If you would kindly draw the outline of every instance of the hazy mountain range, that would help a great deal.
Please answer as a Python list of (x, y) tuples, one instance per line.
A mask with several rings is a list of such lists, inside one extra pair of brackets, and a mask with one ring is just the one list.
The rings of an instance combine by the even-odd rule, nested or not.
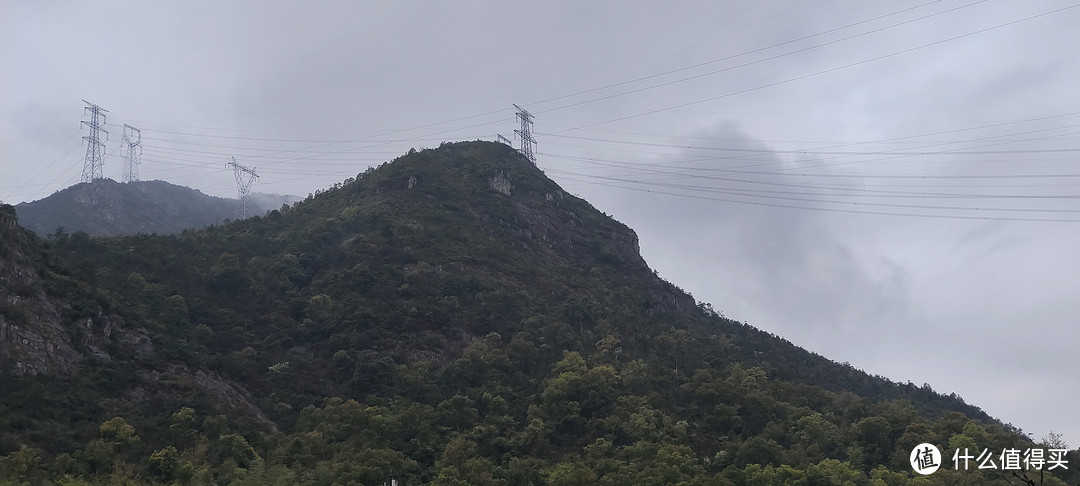
[[(91, 182), (77, 184), (39, 200), (15, 205), (20, 225), (42, 236), (53, 234), (59, 227), (70, 233), (82, 231), (95, 236), (111, 236), (127, 234), (169, 234), (219, 223), (235, 217), (236, 200), (211, 196), (196, 190), (162, 181), (144, 181), (121, 183), (108, 179), (99, 179)], [(272, 194), (252, 193), (249, 197), (249, 215), (261, 215), (268, 211), (298, 201), (298, 197)]]

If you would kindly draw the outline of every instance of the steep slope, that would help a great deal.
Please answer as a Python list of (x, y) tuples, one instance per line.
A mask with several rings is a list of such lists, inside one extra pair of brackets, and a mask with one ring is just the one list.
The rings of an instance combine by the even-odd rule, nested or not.
[(31, 374), (46, 373), (65, 375), (71, 373), (83, 357), (73, 349), (57, 307), (47, 296), (43, 282), (32, 259), (25, 254), (35, 249), (31, 239), (17, 224), (13, 207), (0, 205), (0, 361), (14, 368), (14, 372)]
[[(19, 468), (18, 479), (76, 476), (100, 483), (138, 476), (141, 482), (288, 484), (381, 484), (392, 477), (409, 484), (826, 484), (914, 484), (907, 456), (917, 443), (1030, 448), (1027, 438), (960, 400), (922, 387), (893, 383), (829, 361), (743, 323), (724, 319), (651, 271), (639, 255), (634, 232), (561, 188), (506, 145), (474, 141), (408, 154), (288, 208), (259, 217), (172, 236), (137, 236), (97, 239), (60, 235), (41, 246), (41, 273), (50, 298), (83, 301), (66, 312), (72, 322), (103, 315), (119, 315), (127, 329), (145, 329), (155, 352), (140, 354), (117, 345), (108, 359), (87, 357), (73, 378), (0, 371), (5, 389), (30, 390), (15, 398), (0, 397), (13, 433), (0, 443), (0, 476)], [(75, 397), (48, 410), (76, 416), (62, 442), (39, 432), (55, 419), (26, 405), (57, 398), (49, 383), (64, 383)], [(944, 471), (934, 476), (941, 481), (1002, 481), (987, 472)], [(62, 282), (82, 283), (93, 295), (72, 297)]]
[[(95, 236), (108, 236), (143, 233), (171, 234), (219, 223), (234, 216), (235, 200), (210, 196), (189, 188), (160, 181), (145, 181), (121, 183), (108, 179), (101, 179), (86, 183), (81, 183), (57, 192), (47, 198), (17, 205), (16, 209), (22, 225), (40, 235), (51, 234), (61, 227), (70, 233), (82, 231)], [(259, 214), (296, 201), (296, 197), (252, 193), (250, 201), (254, 213)]]
[[(19, 226), (13, 206), (0, 205), (0, 388), (3, 392), (0, 402), (0, 454), (11, 452), (25, 442), (63, 446), (74, 444), (86, 431), (88, 417), (104, 413), (103, 401), (119, 399), (118, 393), (125, 392), (125, 398), (142, 402), (147, 394), (157, 393), (163, 401), (173, 404), (198, 399), (204, 399), (212, 409), (245, 417), (252, 430), (274, 430), (274, 426), (251, 402), (244, 388), (209, 371), (192, 369), (185, 364), (160, 360), (151, 335), (153, 331), (141, 326), (148, 323), (107, 292), (71, 275), (67, 268), (59, 267), (50, 261), (48, 245)], [(154, 374), (163, 371), (179, 374), (193, 381), (186, 389), (131, 388), (126, 385), (135, 373)], [(61, 237), (74, 248), (91, 244), (84, 232)], [(6, 479), (4, 468), (0, 466), (0, 479)]]

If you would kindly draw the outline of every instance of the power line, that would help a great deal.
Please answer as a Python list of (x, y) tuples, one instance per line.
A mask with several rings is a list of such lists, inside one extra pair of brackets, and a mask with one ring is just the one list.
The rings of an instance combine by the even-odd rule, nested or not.
[[(931, 14), (845, 37), (820, 44), (725, 68), (619, 93), (565, 105), (540, 111), (537, 113), (546, 113), (623, 96), (688, 81), (770, 61), (839, 43), (941, 15), (986, 2), (987, 0), (979, 0), (974, 2)], [(658, 75), (648, 76), (639, 80), (648, 79), (671, 73), (678, 72), (739, 57), (822, 35), (849, 27), (911, 10), (928, 4), (902, 10), (898, 12), (827, 31), (774, 45), (766, 48), (761, 48), (689, 67), (675, 70)], [(616, 86), (632, 83), (633, 81), (611, 85)]]
[[(261, 158), (274, 161), (264, 164), (260, 163), (260, 166), (272, 164), (280, 164), (290, 162), (305, 160), (312, 160), (319, 159), (319, 162), (324, 162), (315, 167), (303, 170), (309, 171), (324, 170), (327, 165), (325, 156), (332, 154), (339, 154), (349, 152), (355, 153), (370, 147), (403, 141), (403, 140), (382, 140), (376, 141), (370, 139), (378, 135), (373, 135), (369, 137), (362, 137), (358, 139), (344, 140), (328, 140), (296, 139), (264, 139), (252, 137), (233, 137), (198, 134), (164, 131), (158, 131), (162, 133), (175, 134), (196, 137), (206, 137), (245, 140), (256, 142), (265, 142), (269, 143), (273, 142), (288, 143), (320, 143), (328, 145), (347, 144), (361, 140), (365, 140), (376, 144), (365, 147), (357, 147), (343, 148), (343, 150), (329, 151), (317, 151), (310, 147), (301, 149), (283, 150), (272, 151), (264, 148), (253, 148), (250, 150), (265, 151), (269, 151), (269, 153), (263, 153), (251, 155), (248, 158)], [(496, 113), (503, 113), (503, 109), (466, 117), (457, 118), (443, 122), (434, 123), (392, 132), (383, 132), (386, 133), (395, 133), (406, 132), (412, 130), (418, 130), (430, 127), (483, 116)], [(589, 92), (596, 91), (610, 87), (633, 83), (634, 82), (660, 76), (674, 72), (691, 69), (709, 63), (700, 63), (696, 65), (647, 77), (595, 89), (549, 100), (543, 102), (570, 97)], [(806, 154), (819, 155), (854, 156), (862, 156), (886, 153), (889, 151), (881, 152), (854, 152), (850, 153), (844, 152), (834, 152), (828, 155), (820, 146), (815, 153), (811, 152), (806, 152)], [(197, 154), (193, 152), (182, 149), (171, 149), (161, 148), (157, 153), (164, 158), (169, 155), (161, 155), (170, 150), (177, 150), (186, 152), (193, 157), (200, 157), (219, 156), (224, 154), (219, 152), (201, 151)], [(467, 127), (454, 128), (437, 133), (445, 133), (458, 130), (465, 130), (473, 127), (493, 124), (499, 122), (491, 122)], [(926, 153), (915, 153), (905, 154), (901, 152), (896, 152), (892, 155), (901, 156), (922, 156)], [(191, 158), (172, 157), (176, 160), (190, 160), (195, 163), (199, 163), (199, 160)], [(770, 48), (808, 38), (814, 36), (808, 36), (802, 38), (768, 47)], [(938, 2), (931, 2), (919, 6), (899, 11), (902, 12)], [(277, 171), (269, 169), (271, 172), (286, 173), (288, 169), (278, 169)], [(282, 156), (286, 154), (304, 155), (300, 157), (296, 157)], [(190, 145), (194, 145), (213, 146), (208, 144), (191, 143)], [(985, 153), (992, 153), (996, 154), (1005, 153), (1002, 151), (993, 151)], [(844, 28), (870, 21), (869, 20), (843, 27)], [(838, 28), (815, 35), (831, 32), (842, 29)], [(749, 52), (756, 52), (769, 48), (762, 48)], [(872, 20), (887, 17), (888, 15), (876, 17)], [(405, 141), (414, 140), (420, 137), (404, 139)], [(1030, 151), (1016, 152), (1019, 153), (1034, 153)], [(782, 151), (770, 151), (774, 154)], [(535, 153), (532, 153), (530, 158), (535, 157)], [(533, 140), (530, 146), (535, 144), (535, 140)], [(328, 174), (334, 172), (323, 172), (323, 174)], [(177, 164), (173, 163), (179, 167), (184, 164)], [(939, 15), (944, 12), (940, 12), (933, 15)], [(180, 142), (165, 142), (168, 143), (182, 143)], [(709, 61), (711, 62), (718, 62), (721, 60)], [(522, 121), (519, 116), (518, 122)], [(217, 146), (221, 149), (226, 147)], [(529, 133), (531, 139), (533, 134)], [(945, 153), (939, 151), (934, 153)], [(346, 159), (336, 159), (340, 161)], [(873, 143), (871, 142), (861, 142), (864, 143)], [(1060, 152), (1060, 149), (1054, 149)], [(765, 154), (770, 152), (761, 152)], [(961, 143), (959, 142), (950, 142), (953, 143)], [(245, 158), (241, 155), (241, 159)], [(533, 115), (529, 114), (530, 118)], [(975, 4), (968, 4), (967, 6)], [(240, 154), (235, 155), (240, 156)]]
[(558, 131), (553, 133), (562, 133), (625, 120), (629, 119), (668, 111), (717, 100), (806, 79), (876, 61), (904, 54), (968, 37), (1054, 14), (1080, 6), (1079, 3), (1047, 12), (973, 31), (941, 40), (847, 64), (840, 66), (765, 84), (716, 96), (648, 111), (592, 123)]
[[(809, 180), (796, 174), (774, 174), (782, 177), (775, 179), (748, 178), (744, 176), (730, 175), (725, 176), (698, 172), (651, 170), (629, 173), (603, 173), (599, 175), (592, 173), (585, 174), (564, 168), (554, 168), (550, 170), (586, 177), (634, 177), (634, 182), (645, 183), (691, 179), (695, 181), (712, 181), (736, 184), (745, 187), (752, 187), (755, 192), (762, 186), (787, 187), (797, 189), (811, 189), (830, 190), (859, 195), (899, 197), (940, 198), (948, 197), (963, 198), (1037, 199), (1075, 199), (1080, 197), (1075, 194), (1048, 195), (1044, 194), (1014, 194), (948, 193), (931, 192), (940, 188), (940, 184), (916, 186), (929, 189), (916, 191), (910, 190), (904, 191), (881, 189), (869, 189), (865, 187), (853, 187), (849, 185), (823, 185), (824, 182), (811, 179), (807, 182), (787, 182), (797, 180)], [(563, 160), (579, 160), (572, 157), (559, 157), (552, 154), (545, 154)], [(961, 187), (972, 189), (979, 189), (969, 184)], [(1075, 177), (1080, 175), (1064, 175), (1064, 178)], [(996, 187), (1024, 187), (1014, 185)], [(1052, 178), (1062, 178), (1061, 175), (1053, 175)], [(894, 184), (885, 187), (893, 188), (898, 186)], [(971, 179), (952, 179), (957, 180), (971, 181)]]
[[(1080, 152), (1080, 147), (1071, 147), (1051, 149), (1029, 149), (982, 151), (956, 149), (943, 151), (882, 150), (868, 151), (829, 151), (817, 149), (796, 149), (786, 150), (684, 145), (678, 144), (668, 144), (572, 136), (553, 134), (551, 136), (589, 141), (666, 148), (762, 154), (789, 154), (843, 156), (887, 155), (921, 156), (944, 153), (956, 155), (1016, 154), (1035, 153), (1069, 153)], [(931, 147), (960, 144), (983, 139), (975, 139), (961, 141), (939, 142), (921, 147)], [(1005, 141), (985, 146), (993, 146), (1025, 142), (1041, 139), (1049, 137), (1040, 137), (1031, 139)], [(1080, 127), (1080, 124), (1063, 127), (1057, 127), (1020, 133), (1034, 133), (1074, 127)], [(1074, 135), (1080, 132), (1073, 132), (1065, 134), (1053, 135), (1048, 138), (1054, 138), (1069, 135)], [(992, 136), (986, 138), (998, 138), (1017, 135), (1015, 134)], [(867, 144), (862, 142), (857, 145)]]
[[(925, 180), (948, 179), (1016, 179), (1051, 178), (1071, 178), (1080, 177), (1080, 173), (1073, 172), (1040, 174), (1025, 173), (1015, 174), (957, 174), (953, 175), (945, 174), (872, 174), (860, 173), (856, 174), (799, 172), (755, 171), (708, 167), (684, 167), (673, 167), (688, 170), (698, 170), (704, 172), (720, 172), (738, 174), (804, 177), (875, 179), (910, 179)], [(652, 167), (656, 164), (625, 164), (621, 161), (615, 161), (596, 158), (575, 156), (545, 152), (543, 155), (567, 160), (591, 162), (614, 162), (613, 167), (639, 167), (645, 168)], [(716, 160), (715, 158), (701, 158), (693, 161), (707, 161)], [(695, 177), (708, 177), (704, 175), (695, 175)]]
[[(283, 150), (262, 154), (252, 155), (246, 158), (266, 157), (286, 153), (293, 153), (307, 151), (307, 149), (316, 148), (329, 145), (333, 145), (374, 138), (374, 136), (368, 136), (345, 140), (327, 141), (321, 145), (314, 147), (309, 147), (306, 149), (295, 149)], [(456, 118), (441, 122), (434, 123), (406, 129), (384, 132), (384, 134), (391, 133), (395, 133), (419, 129), (478, 117), (500, 112), (502, 110), (497, 110), (479, 114)], [(839, 28), (830, 30), (783, 43), (776, 45), (781, 45), (812, 37), (837, 30), (867, 22), (871, 20), (882, 18), (923, 6), (936, 2), (931, 2), (919, 6), (906, 9), (886, 15), (880, 16)], [(212, 137), (219, 138), (253, 139), (253, 137), (232, 137), (216, 135), (193, 134), (181, 132), (164, 131), (162, 132)], [(309, 159), (320, 157), (320, 155), (309, 157), (300, 157), (283, 160), (275, 163)], [(336, 151), (325, 153), (340, 153), (361, 150), (366, 147), (353, 149)], [(301, 139), (291, 139), (299, 142), (307, 143), (312, 142), (315, 140)], [(945, 12), (940, 12), (927, 16), (921, 17), (917, 20), (940, 14)], [(440, 133), (462, 129), (471, 127), (463, 127), (463, 128), (448, 130)], [(908, 23), (915, 20), (909, 20), (904, 23)], [(262, 139), (268, 141), (273, 139)], [(967, 6), (974, 5), (969, 3)], [(704, 65), (709, 63), (700, 63)], [(491, 123), (481, 124), (484, 125)], [(950, 9), (949, 11), (956, 9)]]
[[(960, 193), (956, 192), (948, 193), (916, 191), (876, 190), (858, 187), (828, 186), (814, 184), (744, 179), (733, 177), (701, 176), (696, 180), (703, 180), (732, 183), (752, 188), (739, 190), (755, 193), (787, 195), (803, 195), (849, 197), (911, 198), (926, 199), (1002, 199), (1065, 200), (1080, 199), (1080, 194), (1004, 194)], [(563, 169), (549, 169), (552, 171), (580, 177), (598, 178), (629, 183), (653, 185), (672, 188), (683, 188), (708, 192), (719, 190), (714, 187), (704, 187), (689, 185), (672, 184), (666, 181), (687, 179), (682, 176), (663, 179), (629, 179), (607, 175), (584, 174)], [(760, 189), (759, 186), (781, 187), (802, 190), (824, 190), (837, 191), (833, 194), (825, 193), (794, 192), (790, 190), (780, 190)]]
[[(675, 69), (572, 93), (529, 103), (531, 105), (537, 105), (603, 90), (692, 69), (768, 50), (831, 33), (939, 3), (944, 0), (936, 0), (837, 27), (763, 47)], [(291, 139), (212, 135), (161, 129), (146, 129), (153, 132), (212, 138), (278, 142), (338, 143), (362, 140), (364, 137), (345, 140)], [(407, 128), (379, 132), (380, 135), (393, 134), (441, 125), (504, 112), (503, 108), (490, 111)], [(274, 130), (259, 130), (213, 127), (196, 127), (168, 124), (163, 126), (202, 130), (250, 132), (266, 132)], [(886, 27), (888, 28), (946, 13), (980, 3), (988, 0), (980, 1)], [(294, 130), (288, 130), (287, 133), (298, 133)]]
[[(940, 1), (939, 0), (903, 9), (887, 14), (860, 21), (765, 47), (752, 50), (735, 55), (695, 64), (690, 66), (614, 84), (536, 102), (533, 104), (540, 104), (638, 81), (653, 78), (702, 66), (793, 43), (855, 26), (931, 5)], [(319, 143), (321, 144), (313, 148), (372, 139), (378, 135), (342, 140), (324, 140), (245, 137), (198, 134), (165, 130), (153, 130), (158, 132), (202, 137), (258, 141)], [(921, 20), (953, 11), (987, 1), (982, 0), (968, 4), (903, 22), (824, 44), (816, 47), (832, 44), (863, 35)], [(503, 110), (495, 110), (486, 112), (410, 128), (383, 132), (379, 135), (392, 134), (421, 129), (498, 113)], [(271, 153), (276, 154), (294, 152), (296, 150), (287, 150)], [(263, 155), (251, 156), (258, 157)], [(492, 123), (481, 124), (487, 125)]]
[[(974, 143), (1077, 127), (1080, 125), (1069, 125), (1043, 129), (1022, 131), (950, 142), (941, 142), (923, 145), (901, 150), (893, 149), (868, 152), (843, 152), (799, 149), (795, 150), (779, 150), (752, 148), (699, 146), (577, 137), (566, 135), (552, 135), (556, 137), (585, 139), (637, 146), (651, 146), (671, 148), (731, 152), (736, 153), (728, 156), (699, 158), (691, 161), (716, 161), (743, 158), (744, 154), (759, 155), (809, 154), (830, 156), (817, 159), (817, 165), (785, 166), (782, 160), (771, 160), (767, 162), (719, 167), (681, 167), (677, 165), (688, 161), (677, 160), (663, 163), (640, 163), (618, 162), (621, 167), (634, 167), (644, 170), (660, 166), (667, 168), (692, 170), (698, 173), (687, 177), (697, 177), (700, 172), (714, 172), (763, 175), (801, 171), (808, 169), (858, 163), (878, 162), (931, 155), (1003, 155), (1049, 153), (1074, 153), (1080, 150), (1074, 147), (1053, 149), (986, 150), (975, 149), (1025, 142), (1044, 140), (1077, 133), (1075, 132), (973, 145), (961, 148), (931, 151), (926, 149), (944, 146)], [(997, 127), (1028, 121), (1035, 121), (1074, 115), (1072, 113), (1012, 122), (995, 124), (907, 137), (894, 137), (885, 141), (917, 138), (923, 136), (969, 131), (980, 128)], [(820, 163), (821, 161), (872, 155), (887, 155), (887, 157), (828, 163)], [(745, 170), (774, 165), (781, 166), (770, 170)], [(868, 144), (874, 141), (832, 146), (837, 147)]]
[(29, 179), (28, 178), (27, 182), (17, 186), (9, 186), (15, 189), (10, 193), (6, 195), (6, 198), (19, 197), (26, 195), (27, 194), (16, 194), (14, 193), (26, 187), (46, 187), (51, 184), (29, 184), (44, 173), (55, 166), (60, 161), (67, 157), (82, 146), (82, 142), (80, 141), (75, 143), (72, 147), (48, 164), (43, 164), (37, 173)]
[[(871, 215), (960, 220), (1005, 221), (1030, 222), (1055, 222), (1080, 223), (1080, 219), (1040, 217), (1023, 217), (979, 215), (921, 213), (843, 208), (823, 207), (749, 200), (670, 192), (662, 190), (637, 187), (629, 187), (622, 185), (605, 182), (587, 181), (579, 182), (627, 190), (685, 198), (747, 205), (812, 211)], [(926, 206), (925, 209), (947, 209), (940, 207)]]

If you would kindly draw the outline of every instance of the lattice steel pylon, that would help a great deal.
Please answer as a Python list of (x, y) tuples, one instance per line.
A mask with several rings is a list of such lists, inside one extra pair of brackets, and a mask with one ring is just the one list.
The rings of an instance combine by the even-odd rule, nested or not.
[(233, 169), (238, 191), (238, 195), (234, 219), (243, 219), (247, 217), (248, 209), (248, 196), (252, 187), (258, 176), (253, 167), (249, 168), (237, 163), (234, 157), (231, 162), (227, 162), (225, 166)]
[(89, 128), (88, 136), (83, 137), (87, 142), (87, 148), (82, 176), (82, 182), (90, 182), (94, 180), (103, 178), (103, 161), (105, 153), (105, 143), (100, 140), (100, 133), (104, 133), (107, 141), (108, 132), (101, 127), (106, 123), (106, 110), (95, 104), (82, 100), (87, 105), (84, 109), (84, 113), (88, 111), (90, 115), (90, 120), (80, 122)]
[(125, 163), (122, 175), (122, 182), (134, 182), (139, 181), (138, 167), (140, 163), (139, 159), (142, 153), (141, 138), (141, 131), (125, 123), (122, 138), (126, 152), (124, 156)]
[(536, 142), (532, 135), (532, 126), (534, 116), (524, 109), (515, 104), (513, 105), (517, 110), (517, 118), (520, 123), (520, 129), (514, 132), (518, 136), (519, 142), (519, 151), (529, 160), (535, 165), (536, 161), (533, 149), (536, 144)]

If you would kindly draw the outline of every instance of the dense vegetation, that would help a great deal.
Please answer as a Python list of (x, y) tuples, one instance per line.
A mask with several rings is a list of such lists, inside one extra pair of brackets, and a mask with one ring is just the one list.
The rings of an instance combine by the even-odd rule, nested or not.
[[(638, 254), (634, 232), (567, 193), (504, 144), (458, 143), (409, 154), (296, 204), (257, 218), (175, 235), (92, 238), (78, 232), (25, 243), (51, 295), (62, 301), (71, 341), (85, 356), (79, 371), (69, 375), (19, 374), (7, 363), (0, 379), (0, 484), (382, 484), (392, 478), (404, 485), (545, 484), (803, 484), (807, 485), (1010, 484), (1002, 471), (940, 471), (924, 479), (911, 472), (907, 456), (918, 443), (997, 450), (1032, 447), (1031, 440), (959, 399), (910, 384), (898, 384), (822, 358), (745, 324), (725, 318), (652, 273)], [(1072, 452), (1069, 470), (1027, 474), (1048, 484), (1077, 484), (1080, 459)], [(75, 323), (109, 322), (110, 331), (87, 331)]]

